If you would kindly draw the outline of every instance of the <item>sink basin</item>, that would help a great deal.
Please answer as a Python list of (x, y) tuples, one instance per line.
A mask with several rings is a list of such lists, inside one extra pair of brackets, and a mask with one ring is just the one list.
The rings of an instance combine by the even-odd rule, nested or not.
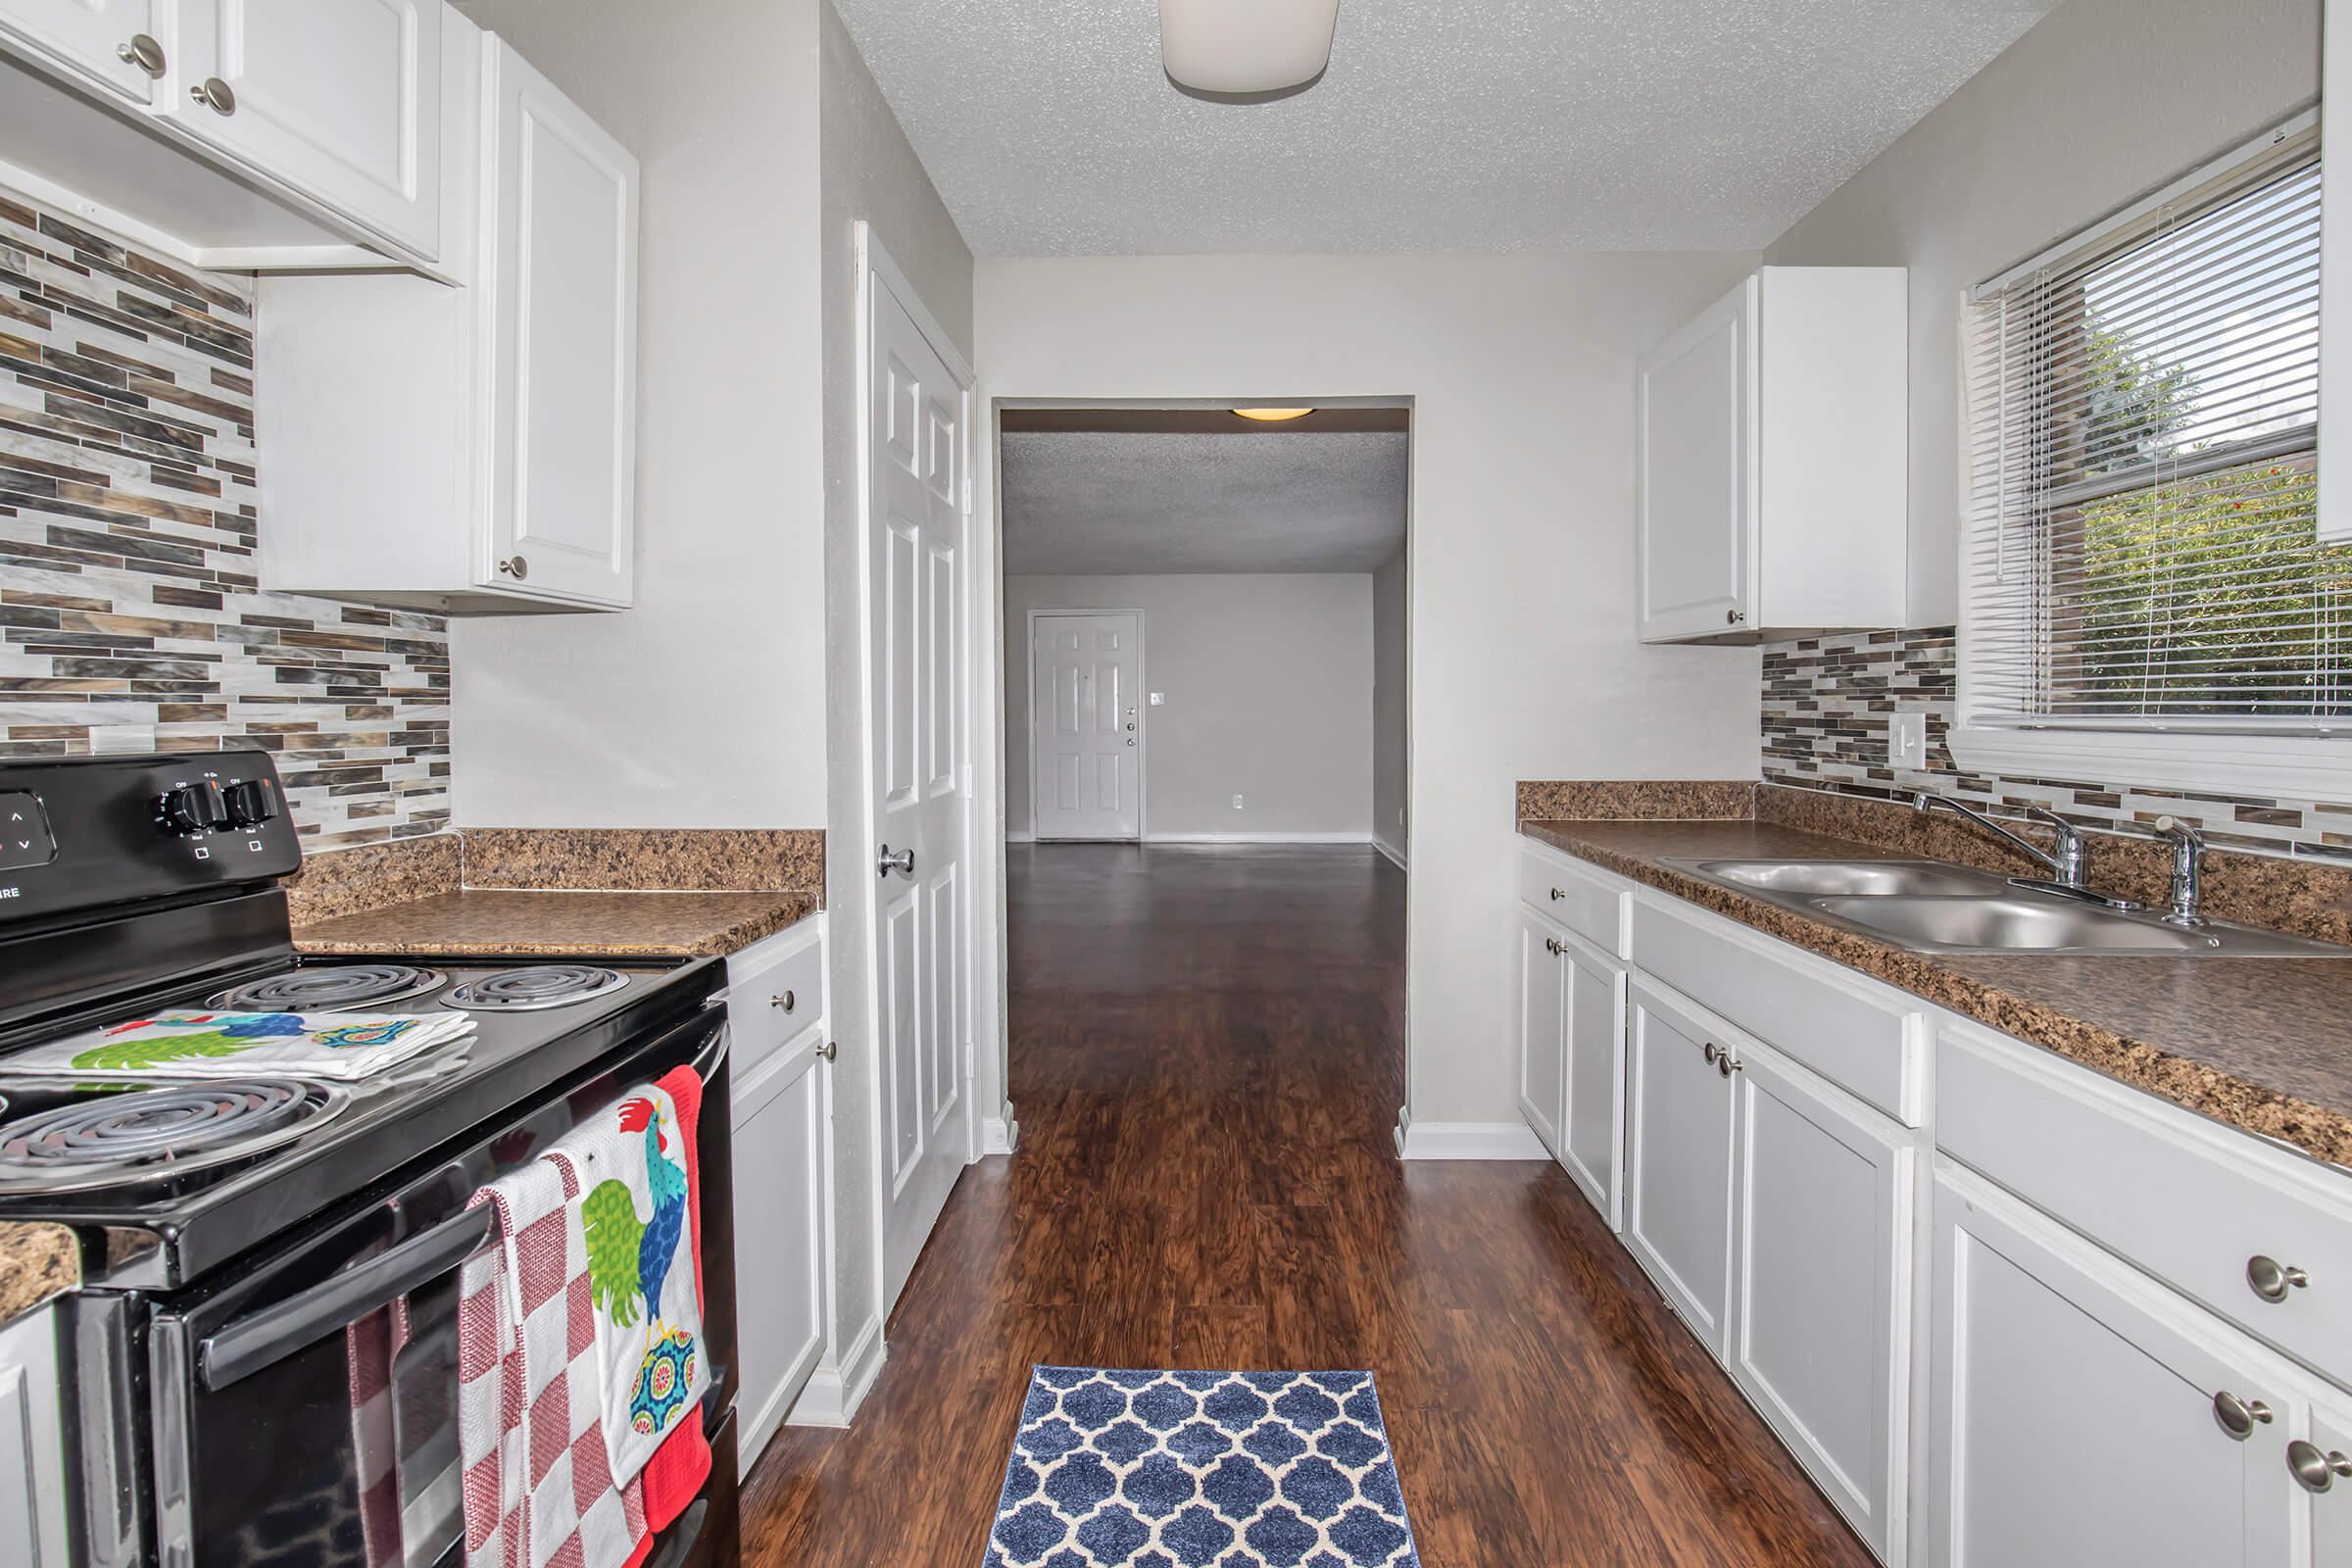
[(1999, 874), (1928, 860), (1747, 860), (1716, 859), (1674, 862), (1717, 880), (1742, 888), (1802, 897), (1840, 895), (1894, 896), (1901, 895), (1997, 895), (2006, 891), (2008, 880)]
[(2152, 917), (2128, 914), (2044, 896), (2022, 894), (1981, 897), (1836, 896), (1811, 899), (1810, 907), (1840, 921), (1907, 947), (1932, 951), (1988, 953), (2081, 953), (2241, 956), (2342, 956), (2348, 949), (2273, 932), (2217, 922), (2193, 930), (2168, 925)]

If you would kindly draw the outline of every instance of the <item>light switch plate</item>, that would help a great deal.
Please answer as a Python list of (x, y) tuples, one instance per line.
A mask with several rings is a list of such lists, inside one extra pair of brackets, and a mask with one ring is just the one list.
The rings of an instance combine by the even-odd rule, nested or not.
[(1164, 706), (1165, 696), (1164, 692), (1153, 691), (1149, 694), (1149, 705), (1152, 707)]
[(1924, 709), (1915, 707), (1900, 707), (1889, 716), (1887, 761), (1895, 768), (1917, 770), (1927, 766), (1927, 715)]

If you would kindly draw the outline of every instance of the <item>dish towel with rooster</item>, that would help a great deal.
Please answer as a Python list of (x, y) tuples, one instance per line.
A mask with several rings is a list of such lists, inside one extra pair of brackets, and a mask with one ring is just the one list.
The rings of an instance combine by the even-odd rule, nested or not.
[(647, 1084), (592, 1116), (532, 1162), (485, 1187), (473, 1200), (498, 1208), (496, 1243), (466, 1261), (461, 1273), (460, 1350), (461, 1440), (469, 1568), (628, 1568), (651, 1543), (640, 1473), (672, 1432), (691, 1420), (709, 1383), (690, 1216), (688, 1159), (676, 1104), (665, 1090)]

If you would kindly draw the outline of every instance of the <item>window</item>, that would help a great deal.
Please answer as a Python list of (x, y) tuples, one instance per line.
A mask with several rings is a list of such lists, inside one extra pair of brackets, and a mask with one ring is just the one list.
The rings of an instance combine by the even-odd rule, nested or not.
[(2321, 178), (2316, 133), (2302, 125), (2143, 203), (2064, 249), (1976, 290), (1968, 314), (1970, 514), (1962, 555), (1961, 710), (1951, 744), (1962, 765), (1982, 771), (2284, 794), (2338, 793), (2352, 781), (2352, 547), (2321, 546), (2316, 533)]

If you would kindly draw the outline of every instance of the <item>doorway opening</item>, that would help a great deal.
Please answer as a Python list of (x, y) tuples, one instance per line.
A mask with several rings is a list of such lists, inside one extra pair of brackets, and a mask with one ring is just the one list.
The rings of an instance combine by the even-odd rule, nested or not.
[[(1111, 990), (1156, 995), (1178, 963), (1205, 996), (1317, 983), (1315, 941), (1342, 923), (1351, 932), (1352, 986), (1394, 994), (1375, 1035), (1334, 1050), (1395, 1104), (1402, 1096), (1408, 821), (1411, 408), (1403, 402), (1321, 408), (1305, 399), (1278, 400), (1312, 412), (1274, 421), (1236, 414), (1246, 403), (1170, 406), (999, 405), (994, 446), (1000, 577), (1009, 1100), (1023, 1082), (1067, 1084), (1071, 1067), (1035, 1054)], [(1267, 911), (1287, 907), (1323, 930), (1268, 937)]]

